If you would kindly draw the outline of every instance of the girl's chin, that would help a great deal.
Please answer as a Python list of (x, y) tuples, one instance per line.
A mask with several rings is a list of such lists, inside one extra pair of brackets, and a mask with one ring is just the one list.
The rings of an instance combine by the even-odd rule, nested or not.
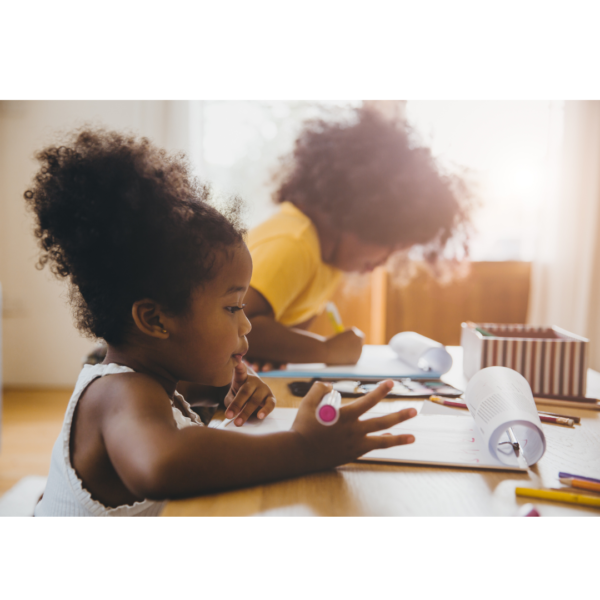
[(221, 387), (230, 384), (232, 381), (233, 375), (234, 373), (235, 361), (232, 360), (227, 366), (222, 375), (219, 375), (219, 379), (220, 383), (214, 383), (215, 387)]

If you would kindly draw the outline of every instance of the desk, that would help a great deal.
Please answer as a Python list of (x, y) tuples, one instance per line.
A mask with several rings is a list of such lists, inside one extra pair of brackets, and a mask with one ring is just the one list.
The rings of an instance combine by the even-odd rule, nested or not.
[[(581, 416), (581, 424), (571, 428), (542, 423), (547, 441), (546, 454), (531, 470), (539, 479), (534, 485), (528, 474), (455, 468), (422, 467), (365, 463), (352, 463), (327, 471), (283, 481), (189, 499), (169, 502), (163, 512), (164, 516), (451, 516), (513, 516), (525, 503), (534, 502), (542, 516), (600, 516), (600, 510), (559, 503), (515, 497), (514, 488), (518, 486), (559, 487), (558, 472), (563, 471), (600, 477), (600, 411), (565, 409), (548, 407), (547, 410)], [(280, 407), (297, 407), (301, 399), (292, 396), (287, 387), (288, 379), (268, 379)], [(462, 348), (450, 347), (454, 362), (453, 368), (443, 379), (462, 390), (466, 383), (462, 374)], [(588, 395), (600, 397), (600, 373), (588, 370)], [(421, 406), (423, 400), (382, 400), (395, 409)]]

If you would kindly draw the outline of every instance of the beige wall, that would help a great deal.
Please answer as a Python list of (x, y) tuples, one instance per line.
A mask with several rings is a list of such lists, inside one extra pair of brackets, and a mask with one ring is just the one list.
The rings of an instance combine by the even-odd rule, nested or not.
[(0, 103), (0, 279), (3, 295), (3, 327), (2, 334), (3, 382), (5, 386), (72, 386), (80, 369), (82, 356), (93, 346), (93, 342), (82, 337), (73, 325), (71, 314), (65, 301), (66, 287), (51, 277), (48, 270), (39, 271), (35, 268), (37, 249), (32, 232), (32, 216), (25, 211), (23, 195), (37, 166), (32, 154), (46, 143), (52, 142), (57, 130), (69, 130), (85, 121), (120, 129), (128, 129), (149, 137), (164, 147), (189, 151), (189, 103), (160, 101), (4, 101)]

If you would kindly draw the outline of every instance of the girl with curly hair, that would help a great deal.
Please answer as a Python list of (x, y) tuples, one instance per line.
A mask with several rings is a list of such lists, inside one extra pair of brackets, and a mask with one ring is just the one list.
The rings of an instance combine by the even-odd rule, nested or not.
[(175, 388), (179, 380), (214, 386), (231, 385), (225, 401), (228, 416), (240, 427), (252, 414), (265, 419), (276, 403), (269, 389), (241, 360), (248, 349), (247, 334), (252, 330), (242, 303), (252, 275), (252, 263), (234, 207), (225, 215), (211, 207), (210, 189), (191, 179), (185, 157), (168, 155), (145, 139), (102, 130), (85, 129), (75, 133), (65, 145), (51, 146), (36, 154), (42, 165), (25, 197), (36, 218), (36, 233), (41, 249), (40, 268), (48, 263), (56, 276), (69, 279), (76, 322), (81, 332), (106, 341), (109, 350), (103, 363), (84, 366), (71, 397), (60, 434), (53, 449), (46, 491), (36, 508), (35, 515), (111, 516), (158, 515), (166, 499), (184, 497), (304, 474), (348, 462), (373, 449), (413, 442), (413, 436), (369, 436), (415, 415), (414, 409), (362, 421), (358, 418), (391, 390), (391, 381), (342, 409), (338, 423), (324, 428), (315, 418), (315, 408), (330, 387), (317, 383), (302, 401), (291, 430), (259, 437), (205, 427)]
[(306, 331), (332, 295), (344, 271), (366, 273), (385, 263), (392, 253), (416, 246), (423, 247), (425, 259), (433, 264), (457, 242), (466, 250), (470, 205), (470, 192), (461, 178), (440, 172), (428, 149), (417, 145), (407, 123), (388, 120), (371, 107), (354, 109), (353, 119), (344, 121), (319, 119), (308, 122), (297, 139), (292, 154), (284, 164), (274, 200), (281, 205), (279, 212), (250, 232), (248, 243), (254, 266), (250, 288), (245, 299), (247, 314), (253, 327), (250, 336), (252, 362), (266, 370), (275, 365), (288, 362), (322, 362), (330, 364), (354, 364), (360, 356), (363, 340), (361, 332), (351, 329), (327, 339)]

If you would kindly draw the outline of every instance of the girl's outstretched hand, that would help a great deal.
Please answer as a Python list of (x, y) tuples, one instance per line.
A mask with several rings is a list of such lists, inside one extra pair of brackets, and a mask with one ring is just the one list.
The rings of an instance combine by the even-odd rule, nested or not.
[(331, 385), (320, 382), (316, 382), (302, 401), (291, 429), (302, 435), (310, 459), (321, 469), (347, 463), (372, 450), (413, 443), (415, 438), (411, 435), (369, 435), (379, 431), (385, 430), (417, 415), (416, 410), (412, 408), (374, 418), (359, 420), (359, 417), (382, 400), (393, 387), (393, 382), (388, 380), (383, 382), (375, 389), (353, 402), (341, 407), (339, 419), (334, 425), (324, 426), (318, 422), (315, 415), (317, 407), (325, 394), (331, 391)]
[(231, 388), (224, 400), (226, 408), (225, 417), (229, 419), (235, 417), (234, 425), (241, 426), (253, 414), (258, 410), (257, 417), (262, 420), (274, 409), (276, 401), (271, 390), (241, 359), (234, 370)]

